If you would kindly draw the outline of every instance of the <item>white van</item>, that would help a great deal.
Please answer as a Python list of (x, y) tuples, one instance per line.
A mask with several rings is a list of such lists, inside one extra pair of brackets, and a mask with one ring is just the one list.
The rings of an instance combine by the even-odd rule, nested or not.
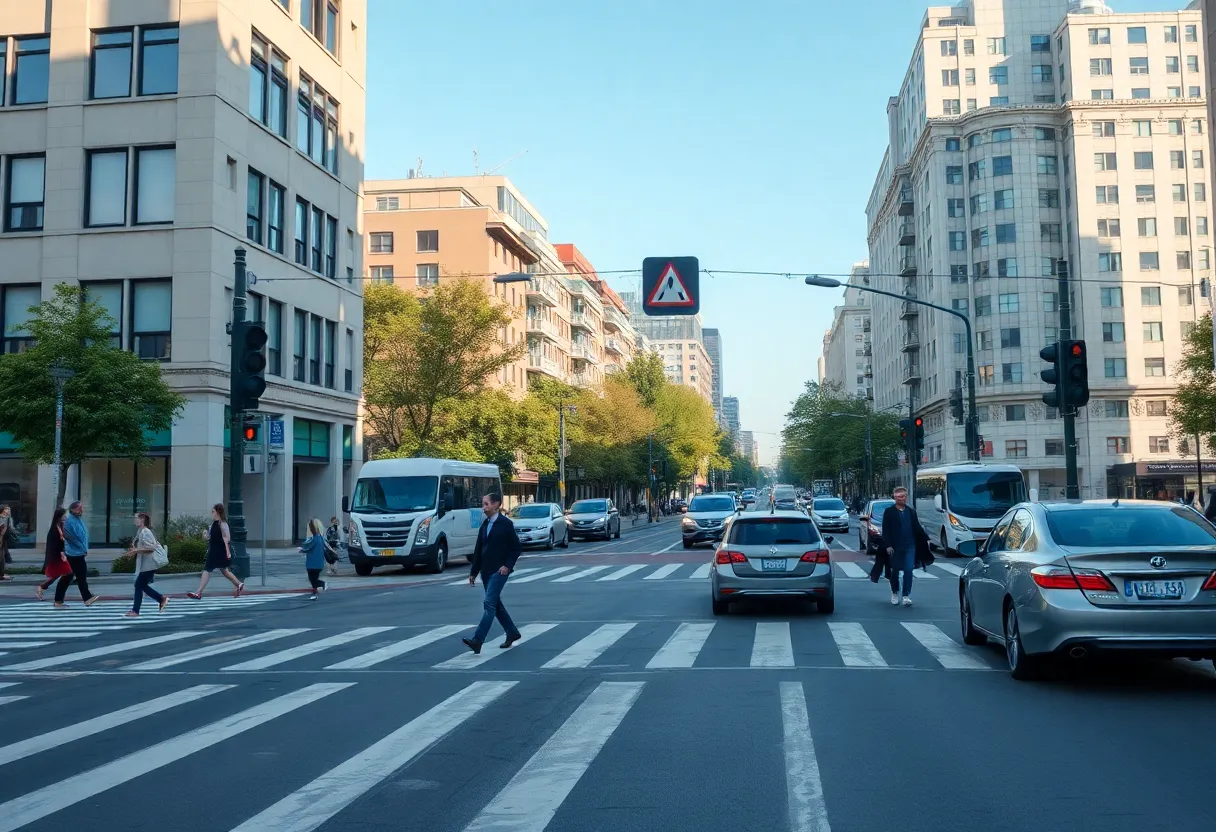
[(483, 520), (481, 500), (485, 494), (502, 491), (500, 472), (494, 465), (425, 458), (374, 460), (363, 464), (350, 501), (343, 499), (343, 510), (349, 513), (348, 552), (356, 573), (361, 576), (370, 575), (374, 567), (382, 565), (423, 565), (432, 573), (442, 572), (450, 557), (472, 557), (478, 531)]
[(1022, 470), (1015, 465), (967, 462), (917, 470), (914, 504), (922, 526), (933, 544), (938, 545), (948, 557), (956, 556), (959, 541), (985, 539), (1001, 516), (1011, 507), (1027, 500), (1027, 490)]

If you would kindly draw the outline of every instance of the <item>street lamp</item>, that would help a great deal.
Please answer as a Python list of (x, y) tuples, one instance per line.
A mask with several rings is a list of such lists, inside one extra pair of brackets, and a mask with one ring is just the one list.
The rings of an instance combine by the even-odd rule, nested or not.
[[(980, 460), (978, 425), (979, 424), (976, 400), (975, 363), (973, 343), (973, 332), (971, 322), (967, 315), (957, 310), (901, 294), (877, 289), (867, 286), (849, 283), (848, 288), (894, 298), (905, 302), (927, 307), (955, 316), (963, 322), (966, 330), (966, 356), (967, 364), (966, 375), (969, 411), (966, 422), (966, 441), (969, 459), (976, 462)], [(825, 288), (837, 288), (847, 285), (840, 280), (816, 275), (809, 275), (804, 279), (807, 285)]]
[(49, 372), (56, 385), (56, 414), (54, 443), (53, 490), (57, 501), (56, 508), (61, 507), (62, 502), (59, 489), (61, 476), (61, 456), (64, 386), (67, 381), (75, 376), (75, 371), (64, 366), (60, 363), (57, 363), (50, 368)]
[(492, 282), (496, 284), (502, 284), (528, 282), (532, 280), (535, 276), (527, 273), (513, 272), (493, 277)]

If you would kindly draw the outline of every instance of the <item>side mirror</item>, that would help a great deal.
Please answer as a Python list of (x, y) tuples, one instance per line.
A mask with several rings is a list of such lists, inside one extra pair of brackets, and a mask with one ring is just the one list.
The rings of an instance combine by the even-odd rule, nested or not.
[(453, 510), (454, 506), (454, 500), (452, 494), (449, 493), (444, 495), (440, 503), (439, 517)]
[(941, 494), (934, 495), (934, 506), (936, 510), (941, 511), (943, 510), (943, 502)]
[(341, 509), (344, 514), (349, 514), (349, 497), (346, 495), (344, 495), (341, 500)]
[(980, 544), (974, 540), (966, 540), (961, 542), (957, 545), (956, 550), (962, 557), (975, 557), (979, 555), (980, 551)]

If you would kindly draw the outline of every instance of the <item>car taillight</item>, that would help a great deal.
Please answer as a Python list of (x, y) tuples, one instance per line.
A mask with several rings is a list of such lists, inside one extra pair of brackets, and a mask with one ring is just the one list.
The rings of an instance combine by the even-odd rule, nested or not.
[(828, 550), (823, 549), (805, 552), (801, 557), (799, 561), (808, 563), (825, 564), (830, 562)]
[(1032, 579), (1041, 588), (1116, 592), (1115, 588), (1108, 578), (1099, 571), (1082, 569), (1070, 570), (1066, 568), (1042, 566), (1031, 570)]
[(716, 560), (717, 564), (743, 563), (747, 563), (747, 558), (740, 552), (728, 550), (722, 550), (717, 553)]
[(869, 533), (876, 535), (881, 535), (881, 528), (872, 524), (868, 524), (868, 529)]
[(1209, 577), (1200, 590), (1202, 591), (1216, 590), (1216, 572), (1214, 572)]

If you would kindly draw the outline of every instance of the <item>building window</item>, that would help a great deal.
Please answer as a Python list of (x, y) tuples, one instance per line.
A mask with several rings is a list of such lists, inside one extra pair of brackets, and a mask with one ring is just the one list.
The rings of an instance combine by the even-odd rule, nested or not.
[(420, 253), (427, 253), (438, 252), (439, 248), (439, 234), (438, 230), (417, 231), (417, 251)]
[(178, 92), (179, 34), (178, 25), (168, 27), (144, 28), (140, 30), (139, 95), (172, 94)]
[(326, 320), (325, 325), (324, 387), (331, 389), (335, 388), (336, 341), (337, 323)]
[(1169, 86), (1167, 89), (1167, 98), (1176, 99), (1182, 97), (1182, 88), (1178, 86)]
[(87, 302), (96, 303), (105, 311), (112, 321), (110, 345), (117, 349), (121, 349), (124, 341), (122, 334), (123, 306), (123, 284), (119, 281), (81, 283), (84, 298)]
[(1123, 343), (1125, 340), (1125, 335), (1124, 324), (1121, 322), (1103, 322), (1103, 343)]
[(1139, 237), (1157, 237), (1156, 217), (1142, 217), (1137, 220), (1138, 230)]
[(379, 211), (399, 210), (399, 198), (394, 196), (395, 197), (376, 197), (376, 210)]
[(263, 241), (262, 227), (264, 216), (264, 208), (263, 203), (264, 195), (265, 177), (250, 167), (247, 178), (247, 203), (246, 234), (248, 239), (260, 245)]
[(394, 282), (394, 266), (370, 266), (370, 278), (373, 283), (386, 283), (390, 284)]
[(979, 365), (978, 370), (979, 385), (984, 386), (992, 386), (995, 382), (994, 365)]
[(942, 85), (948, 87), (955, 87), (959, 86), (959, 74), (957, 69), (944, 69), (942, 72)]
[(947, 184), (963, 184), (963, 169), (961, 165), (950, 165), (946, 167), (946, 180)]
[(1032, 83), (1049, 83), (1053, 82), (1053, 67), (1050, 65), (1034, 65), (1032, 68)]
[(297, 129), (296, 146), (299, 151), (333, 174), (337, 175), (337, 144), (339, 136), (338, 113), (338, 102), (307, 76), (301, 74), (297, 100)]
[(1147, 415), (1151, 417), (1164, 417), (1168, 415), (1168, 400), (1152, 400), (1146, 402), (1147, 410)]
[(1161, 291), (1159, 286), (1146, 286), (1141, 288), (1141, 306), (1157, 307), (1161, 305)]
[(1046, 456), (1065, 456), (1065, 447), (1063, 439), (1044, 439), (1044, 452)]
[(998, 66), (989, 67), (989, 84), (1003, 85), (1008, 83), (1008, 67), (1003, 65)]
[(1016, 234), (1016, 225), (1013, 223), (1006, 223), (995, 225), (996, 239), (996, 243), (1015, 243), (1017, 239)]
[(1130, 75), (1149, 75), (1148, 57), (1131, 57), (1129, 60)]
[(1056, 155), (1039, 155), (1037, 158), (1037, 173), (1041, 175), (1058, 175), (1058, 161)]
[(992, 311), (991, 296), (984, 296), (976, 297), (975, 302), (975, 315), (977, 318), (991, 315)]
[(1134, 170), (1154, 170), (1153, 153), (1150, 151), (1138, 151), (1134, 153)]
[(957, 41), (953, 40), (942, 40), (940, 46), (941, 57), (952, 57), (957, 55)]
[(943, 106), (942, 104), (943, 115), (959, 115), (961, 112), (961, 104), (960, 99), (943, 99)]
[(946, 138), (945, 150), (949, 152), (957, 152), (961, 150), (961, 140), (957, 137)]
[(13, 74), (13, 105), (42, 104), (48, 102), (49, 82), (49, 59), (50, 37), (35, 36), (15, 39), (15, 54)]
[(435, 263), (419, 264), (416, 267), (416, 281), (418, 286), (422, 287), (438, 285), (439, 279), (439, 264)]
[(1193, 201), (1202, 202), (1206, 201), (1206, 182), (1195, 182), (1193, 185)]
[(324, 244), (324, 229), (325, 213), (313, 205), (309, 230), (311, 257), (311, 269), (318, 274), (324, 274), (324, 262), (323, 258)]
[(1101, 152), (1094, 154), (1094, 168), (1098, 171), (1112, 171), (1117, 170), (1117, 155), (1113, 152)]
[(987, 227), (971, 230), (971, 246), (973, 249), (987, 247), (989, 244), (989, 236)]
[(1126, 362), (1126, 358), (1104, 358), (1104, 376), (1107, 378), (1127, 378)]
[(293, 379), (300, 382), (304, 382), (306, 377), (307, 333), (307, 313), (297, 309), (294, 313), (293, 373)]
[(966, 234), (962, 231), (952, 231), (948, 233), (949, 250), (954, 251), (962, 251), (966, 250)]
[(1142, 44), (1147, 43), (1146, 27), (1142, 26), (1132, 27), (1127, 27), (1127, 43), (1132, 44)]
[(355, 354), (355, 340), (353, 330), (348, 328), (345, 332), (345, 355), (344, 388), (344, 392), (353, 392), (353, 370)]
[(1019, 311), (1019, 295), (1016, 293), (1001, 293), (998, 299), (998, 309), (1000, 313), (1015, 313)]
[(1006, 55), (1006, 39), (1003, 37), (987, 38), (987, 53), (991, 55)]
[(1091, 58), (1089, 64), (1089, 73), (1091, 77), (1111, 76), (1112, 72), (1112, 63), (1110, 58)]
[(9, 157), (5, 196), (5, 231), (40, 231), (43, 227), (45, 180), (45, 155), (39, 155)]
[(1059, 189), (1041, 189), (1038, 190), (1039, 198), (1039, 206), (1043, 208), (1059, 208)]
[(1115, 123), (1112, 121), (1097, 121), (1092, 124), (1091, 132), (1093, 137), (1101, 138), (1114, 137), (1115, 133)]
[(284, 238), (285, 206), (286, 192), (284, 187), (270, 180), (268, 187), (268, 203), (266, 244), (269, 249), (279, 254), (284, 254)]
[(1047, 243), (1057, 243), (1061, 242), (1061, 227), (1060, 223), (1040, 223), (1040, 241)]
[(970, 210), (973, 215), (985, 213), (988, 209), (988, 195), (986, 191), (970, 196)]
[(1088, 31), (1090, 45), (1097, 45), (1110, 44), (1110, 29), (1107, 27), (1091, 28)]
[(1097, 233), (1100, 238), (1104, 238), (1117, 237), (1121, 236), (1121, 225), (1119, 219), (1099, 219), (1097, 222)]
[(1096, 201), (1099, 204), (1118, 204), (1119, 200), (1118, 196), (1119, 194), (1117, 185), (1101, 185), (1096, 187), (1095, 191)]
[(131, 349), (140, 359), (168, 361), (171, 354), (172, 282), (164, 280), (152, 281), (133, 281), (132, 286), (132, 305), (131, 309), (132, 329)]
[(948, 198), (948, 209), (947, 213), (949, 218), (965, 218), (965, 201), (961, 198)]
[(0, 287), (0, 299), (4, 300), (0, 308), (0, 342), (3, 346), (2, 352), (8, 354), (23, 352), (35, 343), (32, 334), (26, 326), (33, 316), (29, 310), (41, 303), (41, 290), (39, 286), (8, 285)]
[(1149, 449), (1150, 453), (1170, 453), (1170, 441), (1168, 437), (1162, 436), (1149, 436)]
[(993, 158), (993, 177), (1009, 176), (1013, 174), (1013, 167), (1012, 156), (999, 156)]
[(116, 151), (88, 151), (86, 155), (86, 171), (87, 193), (85, 209), (85, 226), (90, 227), (123, 226), (127, 221), (128, 151), (123, 149)]
[(301, 25), (320, 41), (331, 54), (337, 55), (339, 47), (339, 30), (340, 10), (338, 0), (300, 0)]
[(1005, 447), (1005, 458), (1025, 458), (1028, 454), (1027, 440), (1006, 440)]
[(331, 279), (336, 279), (336, 253), (338, 229), (338, 222), (336, 218), (326, 215), (325, 226), (325, 241), (324, 272), (325, 276)]
[(142, 147), (135, 149), (135, 195), (134, 216), (136, 225), (173, 223), (175, 214), (175, 147)]
[(1104, 414), (1106, 418), (1127, 418), (1129, 415), (1129, 402), (1126, 400), (1105, 400)]
[(369, 241), (370, 253), (376, 254), (385, 253), (392, 253), (394, 249), (394, 236), (392, 232), (373, 232), (369, 234)]
[(131, 93), (131, 80), (134, 34), (132, 29), (117, 31), (93, 32), (92, 40), (90, 98), (97, 99), (128, 97)]
[(267, 333), (268, 337), (267, 350), (267, 373), (276, 376), (282, 376), (281, 354), (282, 340), (282, 318), (283, 304), (277, 301), (269, 300), (268, 305)]
[(287, 138), (287, 110), (288, 100), (287, 59), (260, 37), (255, 35), (251, 52), (250, 81), (250, 114), (280, 137)]
[(1179, 306), (1188, 307), (1193, 305), (1193, 286), (1178, 286), (1179, 302)]
[(1125, 454), (1130, 452), (1130, 437), (1107, 437), (1107, 454)]
[(1155, 202), (1155, 185), (1135, 185), (1136, 203), (1146, 204)]
[(1195, 216), (1195, 232), (1197, 236), (1207, 236), (1209, 233), (1209, 229), (1208, 218), (1205, 216)]
[[(1023, 378), (1022, 371), (1022, 363), (1002, 363), (1002, 383), (1022, 383)], [(1025, 409), (1024, 405), (1016, 405), (1009, 408), (1021, 408), (1022, 415), (1021, 420), (1025, 420)]]
[(999, 258), (997, 261), (997, 272), (999, 277), (1018, 277), (1017, 258)]
[(1145, 376), (1150, 377), (1163, 377), (1166, 375), (1165, 358), (1144, 358)]
[(294, 227), (294, 260), (298, 264), (307, 268), (308, 262), (308, 219), (310, 215), (310, 207), (309, 203), (297, 197), (295, 210)]
[(1163, 326), (1161, 322), (1143, 322), (1143, 339), (1146, 343), (1163, 341)]
[(1159, 260), (1159, 253), (1155, 252), (1141, 252), (1139, 255), (1140, 271), (1159, 271), (1160, 267)]
[(1001, 344), (1001, 348), (1016, 348), (1021, 347), (1020, 328), (1015, 327), (1011, 328), (1002, 328), (1000, 332)]
[(1121, 308), (1123, 305), (1123, 292), (1122, 287), (1100, 287), (1100, 303), (1102, 308)]
[(1032, 35), (1030, 39), (1031, 53), (1050, 53), (1050, 35)]
[(309, 374), (309, 383), (320, 386), (322, 380), (322, 350), (323, 346), (322, 331), (323, 318), (313, 315), (311, 319)]
[(1113, 89), (1107, 88), (1103, 89), (1091, 89), (1091, 100), (1113, 100), (1114, 98)]

